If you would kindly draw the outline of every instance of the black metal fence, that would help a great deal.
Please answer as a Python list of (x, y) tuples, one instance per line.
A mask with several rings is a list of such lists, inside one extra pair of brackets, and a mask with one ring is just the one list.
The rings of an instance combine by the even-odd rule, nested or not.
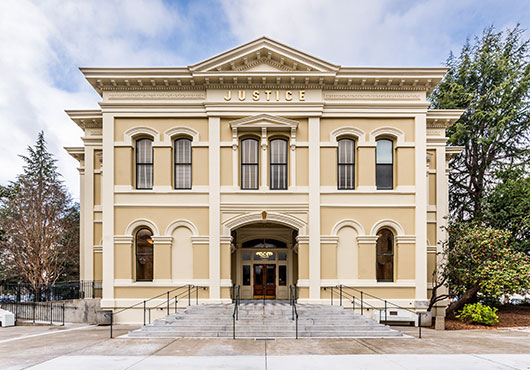
[(64, 327), (65, 317), (65, 307), (64, 303), (46, 302), (0, 302), (0, 308), (12, 312), (15, 316), (15, 321), (22, 320), (32, 321), (34, 323), (62, 324)]
[(34, 302), (57, 301), (74, 299), (93, 298), (101, 298), (102, 294), (102, 286), (101, 281), (91, 281), (84, 280), (80, 281), (73, 281), (59, 282), (48, 287), (44, 287), (37, 291), (29, 284), (19, 283), (4, 283), (0, 284), (0, 302)]

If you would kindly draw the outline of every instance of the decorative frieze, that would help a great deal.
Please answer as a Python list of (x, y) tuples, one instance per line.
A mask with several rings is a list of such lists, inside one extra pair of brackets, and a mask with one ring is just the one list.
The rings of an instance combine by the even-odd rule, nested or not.
[(393, 100), (420, 101), (424, 98), (424, 94), (417, 92), (380, 92), (358, 91), (324, 91), (323, 95), (325, 100)]
[(206, 97), (206, 91), (109, 91), (105, 93), (105, 97), (109, 100), (204, 100)]

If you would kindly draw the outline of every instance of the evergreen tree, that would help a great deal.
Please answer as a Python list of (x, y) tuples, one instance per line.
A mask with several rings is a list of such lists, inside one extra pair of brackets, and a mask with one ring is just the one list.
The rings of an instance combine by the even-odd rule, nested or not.
[(28, 147), (28, 156), (22, 156), (25, 163), (22, 173), (7, 188), (2, 195), (0, 207), (0, 228), (5, 234), (0, 242), (4, 264), (22, 276), (25, 281), (30, 283), (39, 298), (41, 289), (52, 284), (63, 276), (67, 264), (76, 263), (71, 258), (78, 248), (78, 225), (72, 228), (72, 213), (78, 213), (78, 208), (72, 205), (72, 201), (63, 183), (57, 170), (56, 161), (47, 149), (44, 133), (40, 131), (35, 147)]
[(467, 220), (480, 219), (482, 215), (481, 200), (489, 188), (499, 181), (495, 174), (497, 170), (517, 166), (528, 161), (530, 157), (530, 113), (529, 109), (530, 87), (530, 64), (529, 41), (523, 39), (523, 31), (518, 26), (505, 32), (495, 32), (493, 27), (487, 28), (480, 38), (476, 38), (473, 44), (466, 42), (458, 58), (451, 54), (447, 62), (449, 70), (446, 76), (431, 96), (432, 108), (447, 109), (467, 109), (460, 119), (449, 131), (449, 145), (464, 146), (463, 152), (453, 160), (450, 176), (450, 206), (452, 218), (458, 220)]

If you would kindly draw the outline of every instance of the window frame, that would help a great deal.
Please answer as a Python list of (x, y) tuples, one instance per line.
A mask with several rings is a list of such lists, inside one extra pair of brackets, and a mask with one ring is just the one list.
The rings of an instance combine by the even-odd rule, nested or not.
[[(135, 171), (136, 171), (135, 175), (136, 179), (135, 184), (135, 190), (152, 190), (154, 185), (154, 156), (153, 139), (149, 137), (142, 137), (135, 140)], [(146, 162), (139, 162), (139, 158), (138, 143), (145, 140), (150, 141), (151, 145), (151, 157), (152, 161), (150, 163)], [(139, 166), (145, 166), (150, 167), (151, 171), (151, 187), (138, 187), (139, 181)]]
[[(173, 140), (173, 158), (174, 166), (173, 164), (174, 176), (173, 175), (174, 188), (176, 190), (191, 190), (193, 185), (193, 165), (192, 167), (193, 161), (193, 142), (190, 138), (186, 137), (180, 137)], [(177, 187), (177, 166), (189, 166), (190, 170), (190, 180), (189, 187)], [(183, 141), (185, 140), (189, 142), (189, 154), (190, 162), (177, 162), (177, 153), (176, 146), (178, 141)]]
[[(379, 282), (394, 282), (395, 278), (394, 279), (395, 265), (395, 234), (390, 228), (386, 227), (382, 227), (377, 231), (376, 235), (380, 233), (381, 231), (386, 230), (391, 233), (392, 239), (392, 253), (379, 253), (379, 250), (377, 244), (379, 237), (377, 238), (376, 243), (376, 262), (375, 260), (376, 268), (376, 281)], [(378, 266), (378, 257), (381, 256), (391, 256), (392, 266), (392, 275), (391, 273), (392, 278), (390, 279), (379, 279), (377, 266)]]
[(154, 241), (151, 245), (151, 253), (149, 254), (141, 254), (141, 256), (151, 256), (151, 262), (152, 266), (151, 267), (152, 275), (151, 279), (139, 279), (138, 276), (138, 235), (141, 231), (146, 230), (150, 232), (151, 236), (151, 241), (153, 237), (153, 233), (151, 229), (147, 227), (143, 226), (143, 227), (138, 228), (135, 234), (135, 240), (134, 238), (135, 246), (135, 281), (138, 282), (152, 282), (154, 279)]
[[(375, 160), (376, 168), (376, 190), (394, 190), (394, 171), (395, 173), (394, 165), (394, 161), (395, 163), (394, 157), (395, 143), (393, 139), (385, 137), (384, 137), (376, 139), (376, 144)], [(392, 159), (390, 164), (386, 163), (381, 163), (380, 165), (377, 161), (377, 143), (381, 141), (387, 141), (391, 143), (391, 150), (390, 154)], [(392, 169), (391, 174), (391, 186), (389, 187), (383, 187), (378, 185), (377, 170), (378, 166), (388, 166)]]
[[(287, 139), (282, 137), (278, 137), (269, 139), (269, 190), (288, 190), (289, 184), (289, 174), (288, 170), (289, 156), (289, 144)], [(279, 141), (284, 142), (285, 148), (285, 163), (272, 163), (272, 142)], [(285, 187), (273, 187), (273, 181), (272, 172), (273, 166), (282, 166), (285, 170)]]
[[(245, 137), (240, 140), (240, 190), (259, 190), (260, 182), (260, 142), (257, 138), (253, 137)], [(243, 142), (248, 141), (246, 140), (251, 140), (255, 141), (257, 145), (256, 148), (256, 163), (249, 163), (243, 162)], [(243, 187), (243, 166), (255, 166), (256, 170), (256, 187)]]
[[(337, 140), (337, 190), (355, 190), (355, 183), (356, 179), (355, 172), (356, 146), (356, 141), (349, 137), (343, 137)], [(347, 140), (353, 142), (353, 161), (350, 163), (340, 163), (340, 142)], [(351, 166), (352, 170), (353, 177), (352, 186), (350, 187), (341, 187), (340, 185), (339, 168), (342, 166)]]

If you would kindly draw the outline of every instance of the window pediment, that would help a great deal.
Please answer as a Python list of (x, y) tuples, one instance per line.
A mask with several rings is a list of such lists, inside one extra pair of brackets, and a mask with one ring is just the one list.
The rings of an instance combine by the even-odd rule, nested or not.
[(259, 114), (261, 115), (252, 116), (232, 121), (230, 123), (231, 128), (240, 130), (243, 129), (259, 129), (263, 128), (270, 129), (283, 129), (287, 130), (296, 129), (298, 126), (298, 121), (285, 118), (277, 116), (266, 114)]

